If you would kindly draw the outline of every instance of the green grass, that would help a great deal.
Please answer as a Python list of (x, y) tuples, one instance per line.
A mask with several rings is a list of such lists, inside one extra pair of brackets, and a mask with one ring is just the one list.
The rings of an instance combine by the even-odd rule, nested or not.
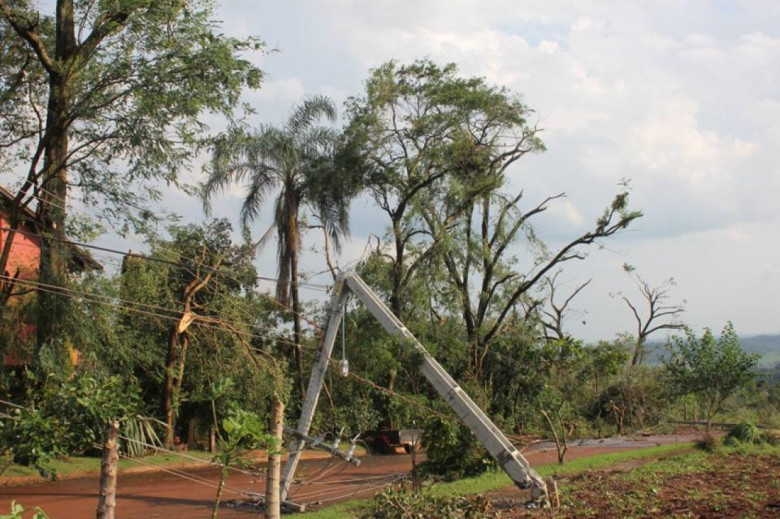
[[(66, 459), (54, 460), (51, 464), (59, 477), (76, 474), (99, 472), (101, 459), (96, 457), (86, 457), (74, 456)], [(197, 463), (197, 461), (188, 459), (181, 456), (170, 454), (159, 454), (135, 459), (129, 459), (123, 458), (119, 460), (119, 470), (127, 469), (145, 466), (162, 466), (189, 463)], [(12, 464), (3, 473), (0, 480), (7, 477), (39, 476), (38, 471), (30, 467)], [(190, 451), (185, 455), (204, 460), (211, 460), (213, 454), (208, 452)]]
[[(623, 462), (654, 457), (661, 455), (685, 450), (693, 447), (694, 443), (681, 443), (652, 447), (639, 450), (622, 451), (569, 461), (563, 465), (551, 464), (534, 467), (541, 476), (555, 476), (575, 474), (608, 467)], [(481, 493), (506, 487), (512, 485), (511, 479), (504, 472), (489, 472), (477, 477), (467, 478), (449, 483), (438, 484), (431, 490), (434, 495), (457, 495)], [(352, 500), (320, 510), (298, 515), (302, 519), (336, 519), (348, 517), (356, 517), (367, 500)]]

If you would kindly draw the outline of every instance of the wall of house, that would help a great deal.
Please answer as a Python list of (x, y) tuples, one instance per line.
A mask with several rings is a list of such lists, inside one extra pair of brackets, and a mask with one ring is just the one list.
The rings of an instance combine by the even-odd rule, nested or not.
[[(35, 235), (16, 233), (13, 239), (13, 243), (9, 260), (6, 270), (6, 275), (14, 276), (18, 268), (19, 270), (19, 279), (37, 279), (38, 275), (38, 269), (41, 251), (41, 240)], [(0, 229), (0, 247), (4, 246), (8, 232), (2, 229)], [(9, 222), (0, 214), (0, 228), (8, 228)], [(20, 229), (28, 233), (33, 232), (32, 226), (26, 225)]]

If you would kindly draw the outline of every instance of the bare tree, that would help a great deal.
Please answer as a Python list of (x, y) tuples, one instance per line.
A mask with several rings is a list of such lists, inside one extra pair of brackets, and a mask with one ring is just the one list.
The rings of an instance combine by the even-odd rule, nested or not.
[(637, 330), (636, 341), (632, 358), (632, 365), (640, 365), (645, 359), (647, 338), (652, 334), (660, 330), (677, 330), (682, 329), (686, 326), (676, 319), (685, 309), (685, 301), (679, 304), (670, 304), (670, 289), (677, 285), (672, 277), (665, 280), (657, 287), (652, 286), (639, 275), (631, 265), (624, 264), (623, 268), (636, 284), (647, 306), (647, 314), (641, 314), (637, 304), (632, 303), (628, 297), (621, 293), (620, 296), (633, 313), (637, 324)]
[(572, 300), (592, 281), (591, 279), (581, 284), (560, 304), (556, 303), (556, 282), (562, 270), (558, 270), (553, 276), (548, 276), (543, 280), (549, 289), (548, 301), (549, 305), (549, 309), (542, 309), (541, 323), (543, 327), (544, 337), (547, 341), (559, 339), (563, 340), (569, 337), (563, 330), (563, 323), (567, 309)]

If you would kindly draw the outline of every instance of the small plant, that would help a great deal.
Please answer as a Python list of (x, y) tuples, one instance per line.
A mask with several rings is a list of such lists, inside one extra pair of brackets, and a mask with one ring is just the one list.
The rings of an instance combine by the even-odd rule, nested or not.
[(243, 467), (248, 466), (248, 461), (241, 458), (248, 451), (265, 447), (280, 448), (275, 443), (275, 439), (265, 431), (264, 424), (257, 414), (243, 409), (237, 401), (229, 401), (224, 417), (221, 421), (222, 432), (220, 432), (216, 401), (225, 396), (234, 383), (230, 377), (212, 383), (201, 398), (210, 400), (214, 422), (218, 438), (218, 452), (212, 460), (222, 466), (215, 499), (212, 510), (212, 519), (217, 519), (218, 511), (229, 469), (236, 465)]
[(410, 519), (422, 517), (443, 517), (455, 519), (479, 519), (496, 517), (489, 496), (476, 495), (456, 496), (438, 496), (433, 494), (430, 487), (426, 487), (419, 491), (414, 491), (409, 485), (399, 485), (388, 489), (377, 495), (371, 503), (369, 510), (361, 515), (361, 519)]
[(719, 446), (719, 441), (714, 435), (709, 432), (705, 432), (701, 439), (697, 442), (696, 447), (707, 452), (713, 453), (717, 451)]
[(747, 422), (743, 422), (733, 427), (724, 440), (725, 445), (734, 446), (742, 444), (750, 444), (761, 443), (761, 435), (758, 429), (754, 424)]
[[(0, 515), (0, 519), (22, 519), (27, 511), (21, 504), (13, 500), (11, 503), (11, 510), (10, 514), (6, 515)], [(34, 516), (33, 514), (32, 519), (49, 519), (49, 516), (39, 508), (36, 506)]]

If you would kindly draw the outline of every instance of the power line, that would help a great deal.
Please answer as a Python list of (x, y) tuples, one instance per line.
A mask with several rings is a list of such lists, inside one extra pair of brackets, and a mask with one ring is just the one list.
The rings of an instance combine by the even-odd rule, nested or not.
[[(29, 280), (16, 280), (20, 285), (30, 287), (37, 290), (74, 299), (81, 299), (93, 303), (100, 304), (139, 314), (171, 321), (180, 321), (182, 312), (159, 307), (163, 311), (167, 311), (177, 315), (168, 315), (133, 307), (123, 307), (106, 299), (113, 299), (109, 296), (101, 296), (85, 292), (77, 291), (53, 285), (49, 285)], [(296, 345), (293, 341), (279, 337), (274, 337), (248, 332), (232, 327), (232, 323), (222, 320), (211, 318), (207, 316), (198, 316), (199, 320), (194, 321), (192, 325), (197, 325), (202, 327), (229, 332), (251, 338), (263, 339), (291, 345)], [(246, 325), (252, 328), (264, 329), (259, 325)], [(0, 276), (0, 278), (10, 279), (7, 276)], [(133, 303), (142, 307), (142, 303)], [(231, 326), (231, 329), (226, 329), (225, 326)]]
[[(135, 253), (122, 251), (105, 247), (78, 242), (51, 236), (44, 236), (38, 233), (2, 226), (0, 226), (0, 231), (10, 232), (40, 239), (54, 241), (82, 248), (141, 259), (145, 261), (154, 262), (186, 269), (190, 269), (193, 265), (188, 265), (178, 262)], [(231, 277), (231, 271), (223, 268), (216, 268), (205, 265), (198, 265), (198, 268)], [(304, 282), (299, 284), (300, 287), (309, 288), (317, 290), (327, 291), (329, 285), (319, 285)], [(278, 284), (278, 279), (256, 275), (254, 279)]]

